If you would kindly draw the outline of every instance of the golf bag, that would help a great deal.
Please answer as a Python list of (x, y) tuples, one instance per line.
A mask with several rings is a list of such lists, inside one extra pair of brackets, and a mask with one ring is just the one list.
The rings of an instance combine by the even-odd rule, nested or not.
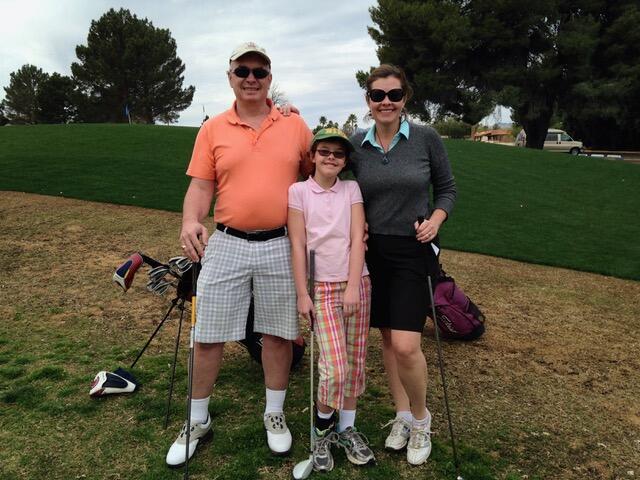
[(440, 274), (436, 281), (434, 291), (434, 300), (437, 320), (436, 325), (444, 338), (468, 341), (479, 338), (485, 331), (484, 325), (485, 317), (481, 311), (457, 285), (454, 279), (441, 269)]
[[(192, 265), (189, 259), (185, 257), (174, 257), (166, 264), (152, 258), (141, 252), (135, 252), (124, 263), (117, 268), (111, 279), (126, 292), (131, 287), (136, 273), (141, 266), (146, 265), (153, 268), (148, 272), (149, 278), (147, 285), (147, 290), (155, 294), (162, 296), (172, 287), (176, 288), (177, 298), (185, 301), (190, 302), (193, 294), (193, 282), (191, 273)], [(254, 332), (254, 305), (252, 297), (249, 309), (246, 325), (246, 338), (238, 342), (248, 351), (252, 359), (261, 364), (262, 344), (262, 334)], [(295, 367), (300, 361), (303, 356), (306, 345), (304, 339), (300, 334), (292, 343), (293, 354), (291, 368)], [(196, 268), (200, 269), (199, 262)]]

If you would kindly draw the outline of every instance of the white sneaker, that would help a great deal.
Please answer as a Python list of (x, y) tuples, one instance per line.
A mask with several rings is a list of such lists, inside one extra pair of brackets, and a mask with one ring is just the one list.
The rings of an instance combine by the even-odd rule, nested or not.
[(267, 443), (272, 453), (276, 455), (285, 455), (290, 451), (292, 443), (292, 437), (286, 423), (284, 413), (268, 413), (264, 415), (264, 424), (267, 435)]
[[(185, 421), (178, 437), (171, 446), (166, 456), (166, 463), (171, 467), (181, 467), (186, 462), (186, 434), (187, 422)], [(192, 423), (189, 435), (189, 460), (192, 457), (199, 443), (212, 437), (211, 424), (211, 419), (209, 415), (205, 423)]]
[(413, 424), (411, 430), (409, 441), (407, 447), (407, 460), (410, 465), (420, 465), (424, 463), (429, 456), (431, 451), (430, 426), (430, 421), (423, 425), (419, 425)]
[(385, 448), (396, 451), (402, 450), (407, 444), (410, 436), (411, 426), (410, 422), (400, 417), (396, 417), (381, 428), (384, 428), (390, 425), (392, 426), (391, 431), (385, 441)]

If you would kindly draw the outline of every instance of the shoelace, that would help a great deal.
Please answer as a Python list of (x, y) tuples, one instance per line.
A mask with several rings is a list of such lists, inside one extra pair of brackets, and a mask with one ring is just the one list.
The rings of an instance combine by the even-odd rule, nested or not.
[(355, 430), (351, 430), (351, 431), (344, 436), (353, 444), (355, 450), (361, 450), (368, 447), (369, 441), (365, 434)]
[(423, 446), (429, 439), (432, 432), (428, 429), (421, 430), (414, 429), (410, 438), (409, 444), (412, 446)]
[(314, 454), (326, 455), (331, 444), (337, 444), (339, 440), (339, 436), (334, 430), (328, 434), (318, 439), (316, 439), (314, 447)]
[(398, 435), (401, 433), (397, 430), (405, 429), (405, 428), (409, 431), (411, 430), (410, 429), (401, 418), (394, 418), (385, 424), (381, 426), (381, 429), (384, 429), (390, 426), (392, 426), (391, 430), (391, 434), (394, 435)]

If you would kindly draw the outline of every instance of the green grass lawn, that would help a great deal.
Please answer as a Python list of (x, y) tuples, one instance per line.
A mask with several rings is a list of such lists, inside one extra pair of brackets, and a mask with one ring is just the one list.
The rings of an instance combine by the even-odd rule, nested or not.
[[(640, 166), (622, 162), (453, 140), (446, 142), (458, 185), (459, 197), (454, 213), (442, 231), (443, 247), (592, 272), (640, 280), (640, 220)], [(188, 182), (185, 174), (197, 128), (133, 125), (45, 125), (32, 127), (7, 127), (0, 129), (0, 190), (14, 190), (178, 211)]]

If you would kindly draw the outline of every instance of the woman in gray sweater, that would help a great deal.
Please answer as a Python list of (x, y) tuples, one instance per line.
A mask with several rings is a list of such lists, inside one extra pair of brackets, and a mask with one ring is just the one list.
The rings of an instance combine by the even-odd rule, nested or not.
[[(456, 196), (456, 187), (444, 146), (437, 132), (429, 127), (407, 122), (404, 107), (412, 92), (403, 70), (391, 65), (382, 65), (371, 72), (366, 83), (366, 100), (375, 124), (367, 132), (354, 135), (351, 140), (355, 150), (351, 158), (351, 165), (363, 195), (369, 235), (366, 262), (369, 268), (372, 284), (371, 327), (380, 328), (383, 341), (383, 359), (396, 410), (396, 417), (390, 421), (392, 429), (385, 442), (385, 448), (400, 450), (407, 446), (407, 462), (418, 466), (425, 462), (431, 451), (430, 428), (431, 416), (426, 406), (427, 367), (421, 344), (421, 335), (429, 308), (427, 274), (435, 279), (439, 270), (438, 259), (438, 231), (452, 210)], [(426, 218), (422, 223), (417, 222), (418, 217)], [(433, 189), (433, 202), (428, 198)]]

